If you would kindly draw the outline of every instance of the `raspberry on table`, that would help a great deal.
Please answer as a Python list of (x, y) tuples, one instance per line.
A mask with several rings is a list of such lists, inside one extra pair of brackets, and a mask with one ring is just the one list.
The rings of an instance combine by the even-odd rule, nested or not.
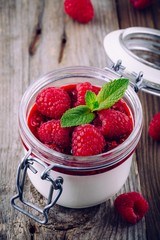
[(53, 120), (55, 119), (51, 120), (42, 124), (38, 130), (38, 137), (41, 142), (47, 144), (53, 144), (53, 143), (59, 146), (65, 147), (69, 146), (70, 142), (70, 135), (69, 137), (70, 132), (70, 128), (62, 128), (60, 122), (60, 120)]
[(156, 113), (152, 119), (149, 124), (149, 128), (148, 130), (149, 136), (153, 138), (154, 140), (159, 141), (160, 141), (160, 112)]
[(134, 8), (135, 7), (137, 9), (143, 9), (150, 6), (153, 2), (153, 0), (130, 0), (130, 1)]
[(67, 14), (72, 18), (77, 21), (81, 23), (87, 23), (92, 20), (92, 19), (94, 16), (94, 9), (92, 4), (90, 0), (64, 0), (64, 9), (66, 13)]
[(114, 202), (114, 206), (117, 211), (121, 216), (123, 219), (130, 223), (135, 224), (144, 217), (144, 216), (148, 210), (148, 204), (144, 197), (139, 193), (137, 192), (128, 192), (130, 193), (125, 193), (120, 195), (116, 198)]
[(83, 83), (78, 83), (76, 86), (76, 95), (77, 95), (76, 97), (77, 99), (74, 105), (76, 106), (81, 105), (85, 105), (85, 97), (86, 93), (88, 90), (93, 92), (97, 95), (99, 91), (99, 88), (94, 86), (90, 83), (89, 82), (85, 82)]
[(37, 107), (39, 111), (40, 112), (44, 115), (51, 118), (56, 119), (60, 119), (64, 112), (69, 109), (71, 104), (71, 100), (68, 94), (64, 89), (53, 87), (49, 87), (44, 89), (37, 95), (36, 100)]
[(103, 136), (100, 132), (94, 125), (89, 124), (85, 124), (77, 127), (76, 126), (72, 134), (72, 154), (76, 156), (86, 156), (101, 154), (105, 146), (105, 140)]
[[(118, 139), (124, 136), (125, 135), (129, 135), (131, 132), (133, 128), (132, 119), (124, 113), (113, 109), (106, 109), (98, 112), (98, 116), (99, 120), (97, 120), (98, 124), (98, 126), (97, 126), (102, 133), (106, 138), (113, 139)], [(101, 120), (101, 124), (100, 126), (100, 122)]]

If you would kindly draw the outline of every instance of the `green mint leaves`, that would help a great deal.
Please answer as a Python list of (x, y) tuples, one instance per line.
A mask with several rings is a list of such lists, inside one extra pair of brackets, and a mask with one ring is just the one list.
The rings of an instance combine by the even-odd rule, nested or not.
[(98, 101), (97, 100), (97, 96), (94, 92), (88, 91), (86, 93), (85, 100), (86, 104), (89, 108), (91, 111), (92, 111), (98, 107), (99, 105)]
[(113, 81), (109, 82), (106, 84), (102, 86), (101, 91), (98, 93), (97, 97), (98, 103), (99, 101), (99, 107), (95, 110), (100, 110), (109, 108), (115, 104), (120, 98), (122, 98), (128, 86), (129, 82), (129, 80), (127, 79), (116, 79)]
[(95, 117), (95, 115), (94, 111), (98, 111), (103, 109), (107, 109), (114, 105), (118, 100), (122, 98), (127, 88), (129, 83), (129, 79), (116, 79), (114, 80), (109, 82), (104, 85), (103, 86), (97, 96), (94, 92), (88, 91), (86, 92), (85, 99), (86, 105), (81, 105), (71, 109), (67, 110), (63, 115), (61, 119), (61, 126), (64, 127), (69, 127), (76, 126), (89, 123), (93, 121)]
[(78, 126), (79, 125), (88, 123), (92, 122), (95, 117), (95, 114), (91, 112), (90, 108), (88, 106), (84, 105), (81, 105), (74, 108), (72, 108), (66, 111), (63, 115), (61, 119), (61, 126), (64, 127)]

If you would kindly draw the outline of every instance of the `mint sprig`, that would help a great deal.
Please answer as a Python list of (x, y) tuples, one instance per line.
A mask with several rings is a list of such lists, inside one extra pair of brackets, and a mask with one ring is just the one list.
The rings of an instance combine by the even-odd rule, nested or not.
[(96, 109), (97, 108), (93, 109), (99, 111), (97, 110), (107, 109), (114, 105), (118, 100), (122, 98), (128, 86), (130, 80), (122, 78), (124, 79), (116, 79), (113, 81), (108, 82), (107, 84), (103, 85), (100, 91), (97, 96), (97, 100), (99, 104), (99, 107)]
[(76, 126), (92, 122), (95, 117), (95, 114), (91, 112), (90, 108), (88, 106), (84, 105), (81, 105), (74, 108), (72, 108), (66, 111), (63, 115), (61, 119), (61, 126), (63, 127), (67, 127)]
[(76, 126), (89, 123), (93, 121), (95, 117), (96, 116), (94, 112), (109, 108), (115, 104), (118, 100), (122, 98), (128, 86), (130, 80), (122, 78), (124, 79), (116, 79), (109, 82), (104, 85), (103, 86), (97, 96), (94, 92), (88, 91), (86, 92), (85, 99), (86, 105), (81, 105), (74, 108), (72, 108), (66, 111), (63, 115), (61, 119), (61, 126), (64, 127), (69, 127)]

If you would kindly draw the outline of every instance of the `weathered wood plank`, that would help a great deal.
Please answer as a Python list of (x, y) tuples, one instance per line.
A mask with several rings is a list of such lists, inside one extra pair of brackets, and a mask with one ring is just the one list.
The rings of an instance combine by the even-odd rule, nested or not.
[[(154, 114), (160, 111), (160, 101), (159, 97), (154, 96), (140, 92), (139, 95), (142, 105), (143, 109), (144, 121), (144, 126), (142, 136), (137, 148), (136, 153), (137, 158), (138, 170), (143, 195), (146, 197), (149, 203), (150, 210), (147, 215), (146, 220), (146, 230), (148, 239), (160, 239), (160, 230), (159, 232), (160, 220), (159, 193), (160, 185), (159, 186), (160, 178), (160, 172), (158, 167), (159, 165), (160, 147), (159, 143), (152, 141), (148, 134), (148, 126)], [(125, 20), (126, 18), (130, 22), (130, 26), (145, 26), (151, 28), (156, 28), (160, 29), (160, 16), (158, 13), (157, 15), (160, 4), (160, 1), (155, 1), (153, 6), (142, 11), (136, 11), (129, 3), (127, 7), (129, 11), (124, 11), (124, 8), (126, 8), (126, 1), (123, 1), (123, 3), (119, 5), (118, 11), (121, 19), (121, 23), (120, 28), (126, 28), (128, 24)], [(124, 13), (126, 15), (124, 18)]]
[[(140, 177), (140, 179), (143, 195), (145, 195), (149, 203), (150, 210), (147, 215), (146, 220), (146, 228), (148, 239), (160, 239), (160, 232), (159, 228), (160, 224), (160, 211), (159, 200), (160, 178), (159, 158), (160, 154), (160, 144), (152, 140), (148, 135), (148, 126), (154, 114), (160, 111), (160, 101), (159, 97), (153, 96), (148, 96), (148, 94), (140, 93), (140, 98), (142, 103), (144, 116), (144, 127), (142, 136), (136, 152), (137, 156), (138, 169)], [(154, 230), (153, 226), (154, 224)]]

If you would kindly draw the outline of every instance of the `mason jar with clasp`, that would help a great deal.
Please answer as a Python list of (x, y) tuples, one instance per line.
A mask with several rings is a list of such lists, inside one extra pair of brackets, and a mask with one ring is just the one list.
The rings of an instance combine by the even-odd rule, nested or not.
[[(11, 203), (14, 208), (38, 222), (42, 224), (47, 223), (49, 210), (55, 203), (65, 207), (74, 208), (81, 208), (90, 207), (104, 202), (116, 194), (123, 186), (129, 174), (133, 156), (136, 147), (140, 139), (143, 126), (143, 116), (141, 103), (136, 93), (139, 89), (156, 95), (160, 95), (160, 83), (158, 77), (160, 65), (155, 63), (156, 67), (150, 64), (149, 60), (141, 58), (143, 49), (141, 49), (141, 57), (135, 52), (144, 46), (141, 42), (141, 35), (145, 36), (144, 42), (148, 40), (148, 56), (152, 50), (152, 60), (157, 58), (155, 48), (159, 46), (157, 40), (160, 35), (159, 31), (141, 28), (132, 28), (130, 29), (116, 31), (107, 35), (104, 40), (104, 46), (108, 56), (110, 67), (101, 68), (82, 66), (68, 67), (53, 71), (43, 76), (30, 85), (24, 94), (21, 101), (19, 111), (19, 132), (25, 154), (18, 167), (17, 174), (17, 194), (11, 199)], [(53, 150), (47, 147), (36, 138), (29, 128), (27, 122), (29, 113), (35, 101), (37, 94), (43, 89), (50, 86), (56, 87), (65, 86), (82, 82), (89, 82), (93, 85), (100, 87), (111, 80), (125, 77), (129, 77), (131, 84), (126, 91), (123, 98), (129, 109), (133, 120), (133, 130), (127, 139), (115, 148), (107, 152), (92, 156), (82, 157), (78, 157), (61, 153)], [(38, 192), (48, 199), (45, 207), (36, 206), (24, 197), (24, 185), (27, 173), (31, 182)], [(122, 50), (115, 50), (116, 54), (111, 51), (112, 38), (116, 39), (118, 47)], [(25, 209), (21, 206), (22, 204), (39, 212), (40, 217)], [(135, 61), (129, 62), (129, 66), (124, 67), (126, 57), (123, 52)], [(151, 80), (147, 74), (148, 68), (154, 76)], [(130, 71), (131, 64), (133, 69), (139, 62), (139, 70), (136, 66), (136, 71)], [(117, 61), (114, 60), (117, 54)], [(145, 49), (145, 56), (147, 51)]]

